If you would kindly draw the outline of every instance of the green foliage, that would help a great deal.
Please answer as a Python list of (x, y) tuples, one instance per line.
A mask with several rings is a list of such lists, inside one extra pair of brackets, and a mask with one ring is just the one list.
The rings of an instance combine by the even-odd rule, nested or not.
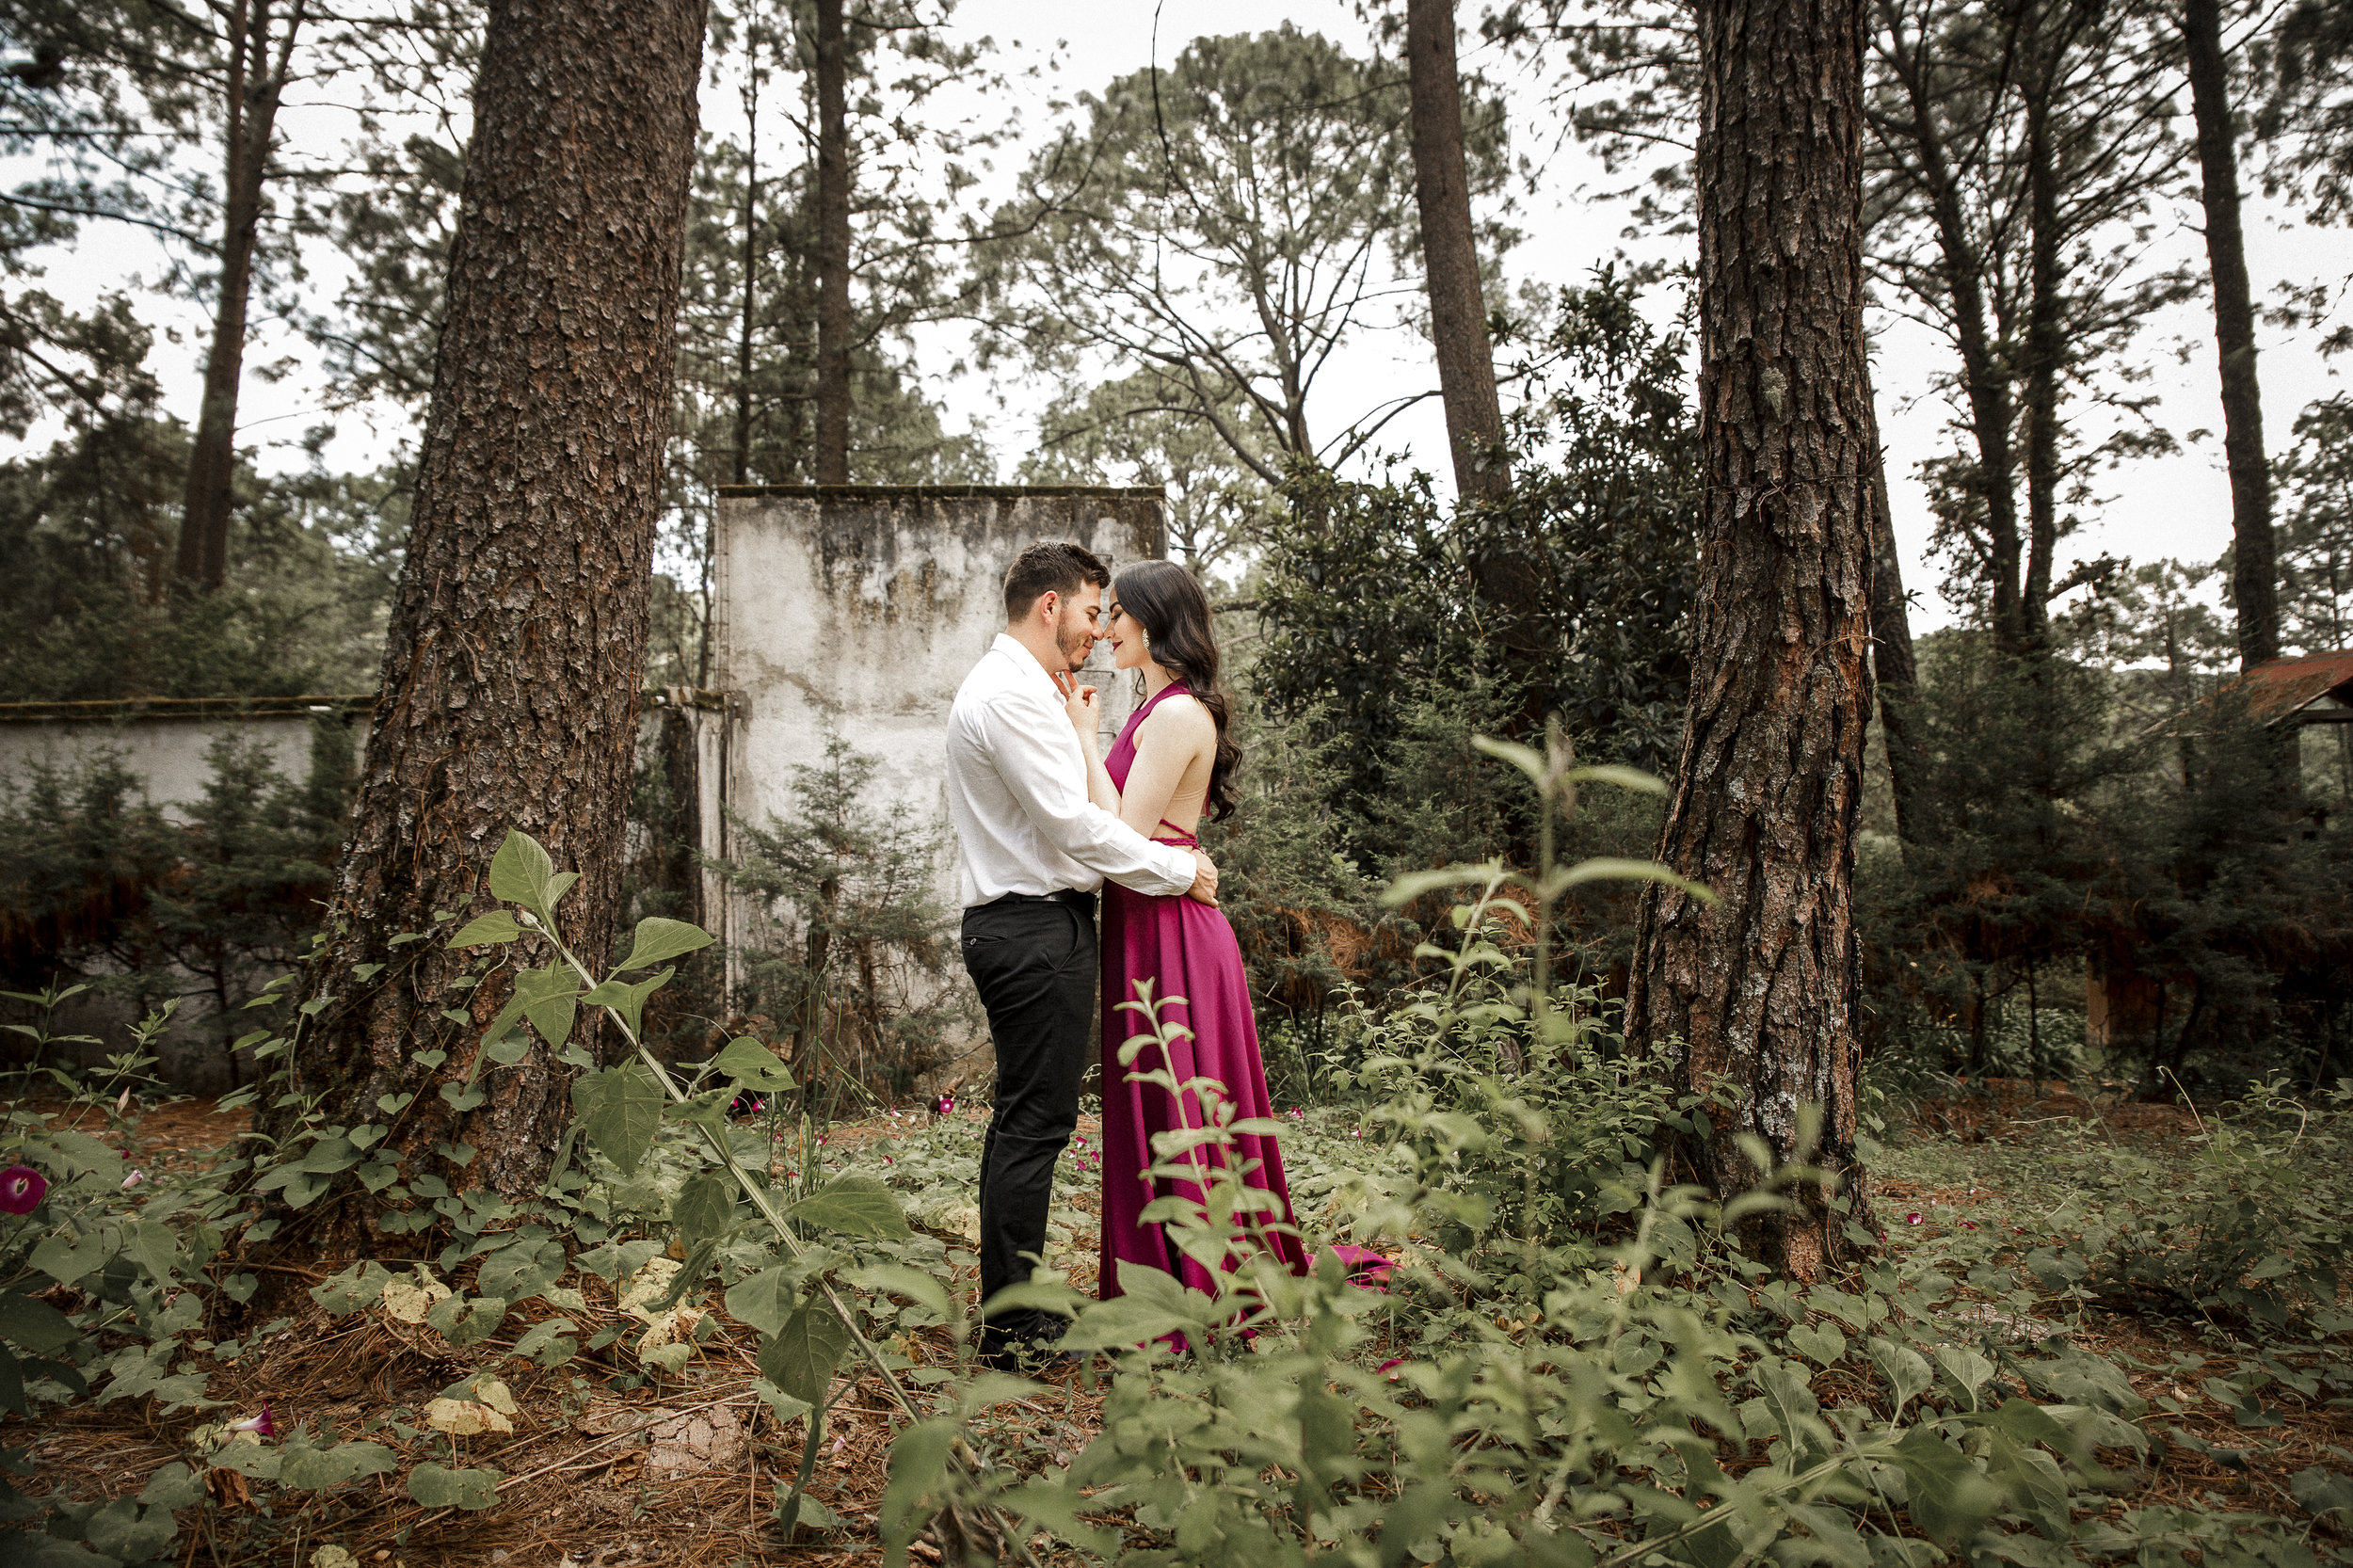
[[(1604, 270), (1587, 289), (1563, 291), (1546, 332), (1529, 344), (1529, 373), (1537, 387), (1513, 435), (1523, 451), (1510, 498), (1441, 516), (1426, 476), (1369, 486), (1303, 470), (1285, 488), (1291, 513), (1272, 525), (1261, 602), (1271, 639), (1255, 668), (1269, 713), (1287, 723), (1313, 719), (1347, 744), (1347, 810), (1360, 822), (1385, 800), (1395, 819), (1413, 819), (1429, 807), (1461, 820), (1454, 797), (1404, 785), (1399, 739), (1446, 724), (1449, 714), (1416, 710), (1469, 700), (1482, 705), (1471, 720), (1559, 712), (1583, 751), (1657, 768), (1673, 757), (1688, 678), (1683, 632), (1696, 575), (1696, 432), (1684, 400), (1684, 331), (1650, 324), (1634, 281)], [(1476, 559), (1509, 560), (1521, 600), (1506, 610), (1465, 589)], [(1386, 865), (1410, 859), (1392, 831), (1350, 823), (1351, 848)], [(1502, 616), (1532, 654), (1506, 651)], [(1514, 684), (1529, 669), (1542, 672), (1533, 691)], [(1522, 715), (1507, 732), (1529, 731)]]
[(743, 947), (749, 1014), (768, 1018), (792, 1040), (792, 1064), (806, 1092), (824, 1094), (835, 1104), (878, 1090), (888, 1097), (906, 1091), (918, 1076), (938, 1063), (952, 1032), (970, 1019), (961, 992), (944, 984), (954, 972), (953, 917), (936, 899), (933, 880), (946, 843), (938, 825), (923, 823), (904, 803), (885, 810), (871, 800), (877, 761), (832, 734), (822, 764), (793, 767), (794, 808), (763, 827), (732, 818), (746, 845), (740, 857), (712, 863), (731, 887), (747, 895), (768, 929)]
[(0, 701), (100, 700), (136, 696), (194, 696), (350, 694), (373, 684), (397, 552), (406, 529), (406, 483), (395, 475), (332, 476), (317, 472), (270, 479), (238, 469), (229, 589), (210, 596), (176, 595), (167, 580), (187, 456), (187, 434), (172, 421), (124, 418), (77, 432), (48, 450), (0, 466)]
[(236, 1013), (308, 952), (328, 886), (349, 788), (351, 737), (344, 723), (328, 716), (312, 723), (310, 767), (299, 784), (280, 775), (265, 745), (225, 730), (207, 750), (210, 774), (201, 798), (184, 805), (184, 821), (175, 824), (143, 798), (139, 782), (113, 751), (95, 752), (70, 774), (42, 762), (30, 766), (10, 804), (0, 808), (0, 978), (26, 988), (73, 975), (100, 991), (145, 1000), (204, 998), (212, 1006), (195, 1030), (234, 1087), (243, 1066), (230, 1041), (246, 1031)]

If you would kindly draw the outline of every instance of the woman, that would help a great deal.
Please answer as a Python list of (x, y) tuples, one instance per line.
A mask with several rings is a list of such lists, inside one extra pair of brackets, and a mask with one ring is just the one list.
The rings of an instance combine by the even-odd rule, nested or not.
[[(1214, 1292), (1218, 1284), (1201, 1263), (1181, 1255), (1142, 1212), (1158, 1196), (1205, 1197), (1203, 1183), (1145, 1177), (1155, 1133), (1204, 1126), (1209, 1119), (1197, 1091), (1175, 1096), (1163, 1085), (1130, 1081), (1129, 1073), (1169, 1069), (1176, 1080), (1214, 1079), (1236, 1119), (1272, 1116), (1245, 974), (1233, 929), (1221, 910), (1193, 899), (1145, 896), (1106, 882), (1102, 929), (1103, 1087), (1100, 1296), (1120, 1296), (1119, 1265), (1128, 1261), (1172, 1273), (1193, 1288)], [(1145, 696), (1106, 757), (1097, 758), (1099, 708), (1094, 687), (1080, 687), (1066, 706), (1090, 761), (1090, 791), (1096, 802), (1150, 839), (1190, 847), (1203, 814), (1222, 818), (1232, 810), (1239, 749), (1229, 735), (1228, 699), (1218, 684), (1219, 658), (1204, 592), (1190, 572), (1171, 562), (1146, 560), (1118, 572), (1102, 636), (1112, 644), (1118, 669), (1142, 671)], [(1175, 1157), (1202, 1166), (1239, 1161), (1245, 1181), (1277, 1200), (1261, 1240), (1288, 1268), (1305, 1274), (1309, 1267), (1304, 1244), (1288, 1230), (1292, 1216), (1279, 1153), (1273, 1137), (1241, 1133), (1226, 1150), (1207, 1144)], [(1123, 1067), (1119, 1047), (1151, 1026), (1133, 1007), (1138, 982), (1148, 982), (1161, 1025), (1183, 1024), (1193, 1032), (1172, 1044), (1166, 1063), (1154, 1046)]]

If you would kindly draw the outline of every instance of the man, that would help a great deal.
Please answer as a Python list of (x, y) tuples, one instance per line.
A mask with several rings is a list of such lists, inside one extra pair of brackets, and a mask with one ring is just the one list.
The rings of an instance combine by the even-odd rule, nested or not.
[[(1188, 894), (1214, 904), (1217, 872), (1197, 851), (1152, 842), (1088, 800), (1086, 759), (1064, 708), (1064, 684), (1092, 650), (1110, 572), (1095, 555), (1074, 544), (1048, 541), (1025, 549), (1004, 579), (1007, 626), (960, 687), (949, 718), (946, 776), (950, 808), (962, 849), (962, 955), (986, 1012), (997, 1058), (995, 1102), (982, 1158), (980, 1198), (982, 1302), (1029, 1277), (1044, 1248), (1054, 1166), (1074, 1129), (1096, 995), (1096, 893), (1106, 877), (1148, 895)], [(1035, 1309), (1015, 1307), (984, 1320), (980, 1349), (989, 1364), (1004, 1368), (1050, 1367), (1060, 1320)]]

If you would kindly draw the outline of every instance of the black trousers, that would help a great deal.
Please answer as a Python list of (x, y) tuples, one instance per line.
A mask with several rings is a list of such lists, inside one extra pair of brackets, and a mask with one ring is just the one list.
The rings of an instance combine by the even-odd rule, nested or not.
[[(1032, 1276), (1034, 1257), (1043, 1256), (1055, 1165), (1075, 1129), (1097, 988), (1097, 952), (1092, 899), (1080, 902), (1007, 900), (966, 909), (962, 926), (962, 955), (987, 1016), (998, 1064), (993, 1112), (982, 1156), (979, 1204), (982, 1301)], [(1030, 1307), (990, 1316), (984, 1341), (1026, 1340), (1052, 1334), (1061, 1320)]]

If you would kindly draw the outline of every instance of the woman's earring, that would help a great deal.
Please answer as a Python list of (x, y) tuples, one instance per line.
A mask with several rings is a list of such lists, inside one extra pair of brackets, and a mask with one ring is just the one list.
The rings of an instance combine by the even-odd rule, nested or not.
[(1143, 630), (1140, 633), (1142, 647), (1148, 656), (1150, 649), (1150, 641), (1148, 630)]

